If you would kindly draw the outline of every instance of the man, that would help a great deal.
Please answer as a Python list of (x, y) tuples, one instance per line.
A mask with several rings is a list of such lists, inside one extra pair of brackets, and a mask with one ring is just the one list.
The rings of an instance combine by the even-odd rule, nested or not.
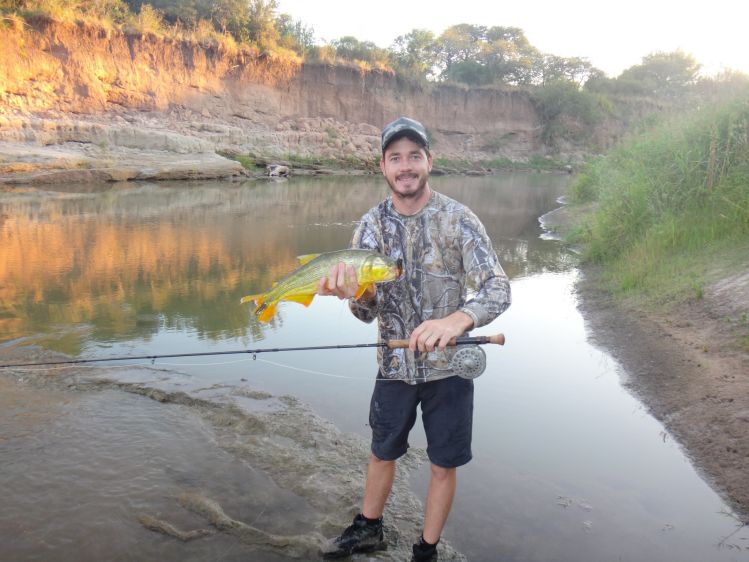
[(356, 317), (366, 322), (378, 319), (380, 340), (409, 339), (409, 349), (378, 349), (379, 371), (370, 406), (372, 445), (361, 512), (341, 535), (331, 540), (322, 553), (329, 558), (385, 548), (382, 526), (383, 511), (395, 477), (395, 462), (408, 448), (408, 435), (415, 422), (417, 404), (421, 407), (432, 474), (427, 496), (422, 535), (413, 548), (413, 561), (437, 560), (437, 546), (450, 510), (456, 487), (457, 467), (470, 461), (473, 402), (473, 381), (455, 376), (449, 365), (456, 348), (445, 347), (451, 339), (492, 321), (510, 305), (510, 286), (481, 222), (467, 207), (432, 190), (428, 183), (433, 161), (425, 128), (413, 119), (402, 117), (387, 125), (382, 132), (382, 159), (379, 166), (391, 190), (389, 197), (364, 215), (353, 236), (352, 247), (372, 249), (403, 261), (403, 274), (393, 283), (380, 284), (354, 300), (358, 281), (353, 267), (337, 264), (319, 284), (318, 294), (350, 299), (350, 308)]

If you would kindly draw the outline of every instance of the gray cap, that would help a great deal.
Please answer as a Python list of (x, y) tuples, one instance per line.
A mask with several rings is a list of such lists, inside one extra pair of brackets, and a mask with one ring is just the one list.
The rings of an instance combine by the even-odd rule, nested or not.
[(390, 142), (396, 137), (407, 136), (422, 145), (425, 149), (429, 150), (429, 143), (424, 126), (419, 122), (413, 119), (406, 117), (401, 117), (385, 126), (382, 132), (382, 141), (381, 145), (384, 152)]

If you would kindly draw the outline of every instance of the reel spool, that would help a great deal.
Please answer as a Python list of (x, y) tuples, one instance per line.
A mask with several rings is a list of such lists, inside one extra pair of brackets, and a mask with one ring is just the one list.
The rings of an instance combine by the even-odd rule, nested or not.
[(474, 379), (481, 375), (485, 370), (486, 366), (486, 355), (483, 349), (479, 346), (461, 346), (456, 352), (450, 362), (450, 369), (456, 374), (462, 378), (467, 379)]

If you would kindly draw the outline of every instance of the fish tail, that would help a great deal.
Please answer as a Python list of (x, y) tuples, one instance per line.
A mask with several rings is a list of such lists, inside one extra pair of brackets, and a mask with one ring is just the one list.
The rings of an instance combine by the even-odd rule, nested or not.
[(273, 318), (275, 314), (278, 301), (274, 301), (267, 304), (263, 303), (256, 309), (255, 313), (257, 317), (260, 322), (267, 323)]

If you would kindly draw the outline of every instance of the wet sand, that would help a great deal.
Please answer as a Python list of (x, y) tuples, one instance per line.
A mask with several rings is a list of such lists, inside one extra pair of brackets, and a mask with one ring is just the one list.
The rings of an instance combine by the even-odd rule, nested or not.
[[(749, 275), (726, 278), (706, 288), (704, 299), (691, 301), (666, 313), (643, 309), (632, 304), (617, 303), (598, 287), (595, 270), (588, 269), (578, 287), (582, 311), (590, 327), (593, 340), (621, 362), (628, 377), (623, 382), (669, 430), (704, 477), (749, 525), (749, 354), (740, 344), (749, 329), (743, 315), (749, 301)], [(725, 284), (734, 286), (730, 289), (719, 290)]]
[[(0, 439), (0, 457), (5, 461), (35, 467), (31, 476), (22, 465), (4, 474), (5, 486), (28, 486), (20, 496), (17, 491), (4, 506), (4, 531), (21, 538), (12, 542), (3, 537), (5, 555), (13, 559), (53, 552), (56, 560), (94, 559), (102, 546), (94, 537), (104, 537), (110, 559), (213, 560), (259, 559), (268, 560), (315, 560), (325, 538), (337, 534), (360, 509), (362, 477), (370, 451), (364, 438), (343, 433), (290, 396), (277, 397), (245, 387), (198, 387), (193, 379), (173, 371), (145, 368), (56, 368), (52, 370), (0, 369), (3, 426), (15, 428)], [(375, 555), (378, 560), (402, 561), (409, 558), (411, 545), (420, 532), (423, 505), (409, 488), (409, 474), (427, 460), (424, 451), (413, 449), (403, 460), (386, 514), (389, 550)], [(55, 360), (56, 355), (33, 348), (16, 348), (0, 352), (1, 362)], [(79, 496), (69, 496), (62, 483), (56, 488), (57, 476), (69, 469), (71, 482), (83, 486)], [(440, 560), (466, 560), (445, 541), (440, 545)], [(41, 497), (27, 498), (37, 482), (50, 482)], [(50, 448), (67, 469), (54, 471), (58, 463), (45, 460)], [(160, 461), (139, 452), (173, 450)], [(111, 482), (142, 482), (125, 491)], [(177, 462), (170, 472), (150, 464)], [(78, 469), (89, 464), (101, 467), (76, 476)], [(85, 427), (85, 439), (80, 438), (77, 427)], [(66, 429), (54, 432), (58, 419)]]

